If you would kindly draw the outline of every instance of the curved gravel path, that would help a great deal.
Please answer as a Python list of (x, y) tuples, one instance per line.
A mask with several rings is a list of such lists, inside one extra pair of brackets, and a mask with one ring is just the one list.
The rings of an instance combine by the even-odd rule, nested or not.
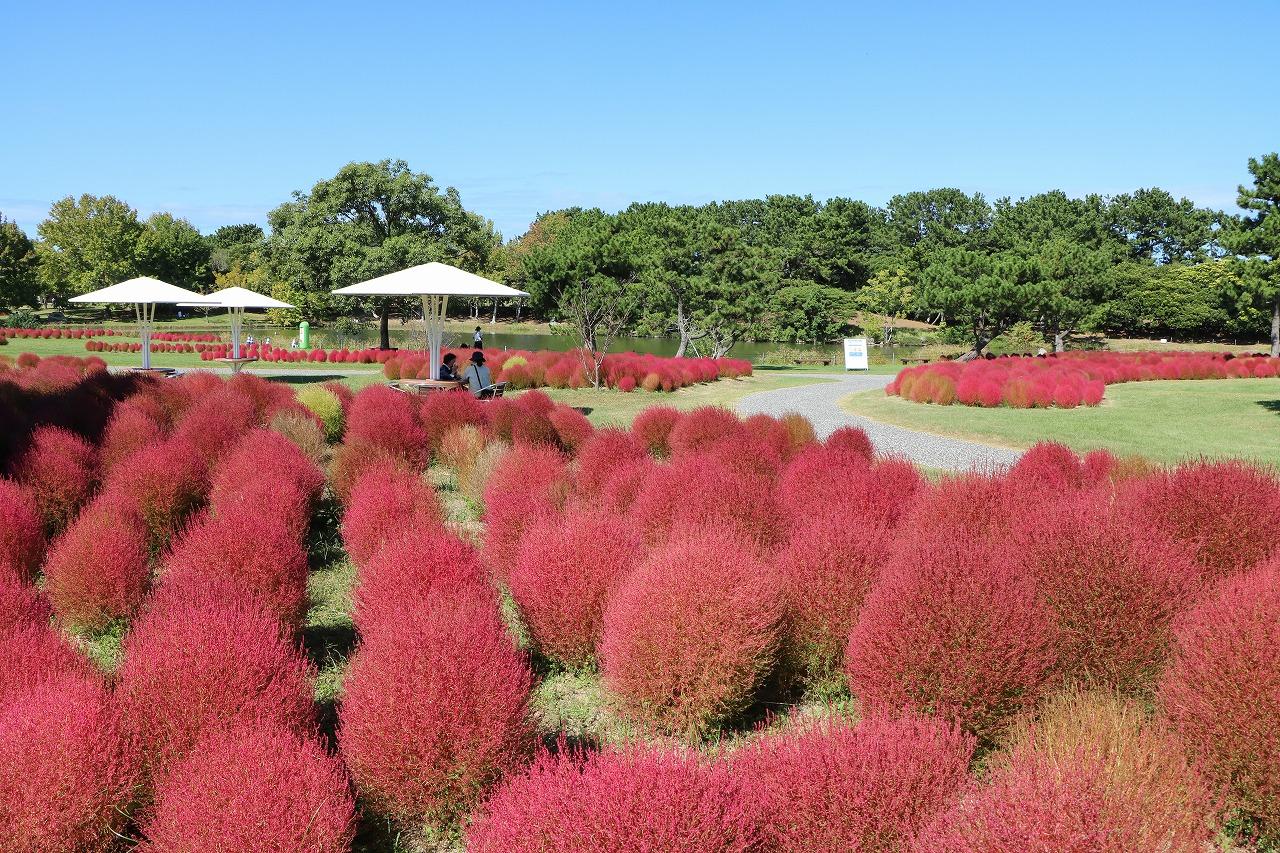
[(755, 393), (741, 399), (735, 408), (743, 416), (760, 413), (777, 416), (790, 412), (802, 414), (811, 421), (820, 438), (825, 438), (841, 426), (855, 426), (865, 430), (879, 453), (902, 456), (918, 464), (935, 468), (955, 470), (993, 470), (1006, 467), (1018, 459), (1022, 451), (940, 436), (883, 423), (850, 413), (838, 405), (839, 400), (854, 392), (884, 388), (893, 377), (884, 375), (809, 374), (815, 378), (831, 379), (835, 381)]

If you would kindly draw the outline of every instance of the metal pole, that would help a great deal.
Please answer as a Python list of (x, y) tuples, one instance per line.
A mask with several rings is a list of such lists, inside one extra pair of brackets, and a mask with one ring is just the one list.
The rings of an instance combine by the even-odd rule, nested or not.
[(241, 358), (241, 349), (240, 344), (242, 324), (242, 315), (243, 309), (232, 306), (229, 309), (230, 313), (231, 329), (233, 340), (232, 356), (236, 359)]

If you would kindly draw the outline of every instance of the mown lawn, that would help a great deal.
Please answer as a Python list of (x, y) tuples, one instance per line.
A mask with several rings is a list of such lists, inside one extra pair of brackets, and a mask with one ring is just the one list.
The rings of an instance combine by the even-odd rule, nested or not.
[(860, 392), (845, 398), (841, 405), (852, 413), (899, 426), (1023, 449), (1043, 439), (1061, 442), (1080, 452), (1104, 448), (1121, 455), (1137, 454), (1164, 463), (1191, 458), (1234, 456), (1280, 466), (1280, 379), (1227, 379), (1143, 382), (1108, 386), (1103, 404), (1093, 408), (1029, 410), (1003, 408), (988, 409), (955, 405), (943, 407), (911, 402), (876, 391)]
[(628, 425), (640, 411), (651, 406), (664, 405), (683, 410), (706, 406), (723, 406), (731, 408), (742, 398), (753, 393), (829, 381), (818, 377), (783, 371), (769, 371), (742, 378), (695, 385), (668, 393), (652, 393), (640, 391), (626, 393), (605, 389), (542, 389), (554, 399), (571, 406), (589, 409), (588, 418), (596, 425)]

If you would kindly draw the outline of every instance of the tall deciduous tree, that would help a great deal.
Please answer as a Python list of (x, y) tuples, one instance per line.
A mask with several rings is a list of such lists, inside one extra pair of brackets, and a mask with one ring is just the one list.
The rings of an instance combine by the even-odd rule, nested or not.
[(78, 200), (69, 196), (53, 203), (48, 217), (37, 227), (41, 239), (36, 248), (40, 263), (39, 272), (43, 284), (57, 297), (66, 298), (115, 284), (138, 275), (138, 244), (144, 229), (135, 209), (113, 196), (100, 197), (84, 194)]
[(1245, 271), (1236, 297), (1241, 303), (1267, 306), (1271, 314), (1271, 356), (1280, 356), (1280, 154), (1273, 152), (1256, 159), (1251, 157), (1247, 165), (1253, 178), (1253, 187), (1239, 186), (1237, 204), (1247, 212), (1224, 234), (1224, 241), (1230, 251), (1245, 259)]
[(189, 221), (176, 218), (168, 212), (155, 213), (145, 221), (137, 246), (137, 266), (142, 273), (179, 286), (200, 292), (207, 292), (212, 282), (209, 263), (210, 255), (207, 241)]
[(6, 219), (0, 213), (0, 306), (10, 307), (33, 306), (38, 302), (40, 293), (35, 250), (31, 241), (17, 224)]
[[(439, 189), (428, 174), (412, 172), (403, 160), (346, 164), (332, 179), (317, 182), (308, 194), (295, 193), (294, 200), (278, 207), (268, 215), (272, 230), (268, 254), (272, 276), (285, 284), (305, 311), (332, 311), (342, 304), (328, 291), (418, 264), (439, 261), (475, 271), (484, 269), (497, 240), (491, 223), (465, 209), (455, 188)], [(358, 302), (378, 317), (381, 347), (390, 347), (389, 318), (394, 314), (409, 315), (415, 306), (407, 299), (379, 297)]]

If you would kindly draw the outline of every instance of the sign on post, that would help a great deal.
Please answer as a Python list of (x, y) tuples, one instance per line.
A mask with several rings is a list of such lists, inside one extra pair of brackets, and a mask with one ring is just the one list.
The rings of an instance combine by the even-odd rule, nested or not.
[(866, 337), (844, 338), (844, 357), (846, 370), (869, 370), (868, 353), (868, 342)]

